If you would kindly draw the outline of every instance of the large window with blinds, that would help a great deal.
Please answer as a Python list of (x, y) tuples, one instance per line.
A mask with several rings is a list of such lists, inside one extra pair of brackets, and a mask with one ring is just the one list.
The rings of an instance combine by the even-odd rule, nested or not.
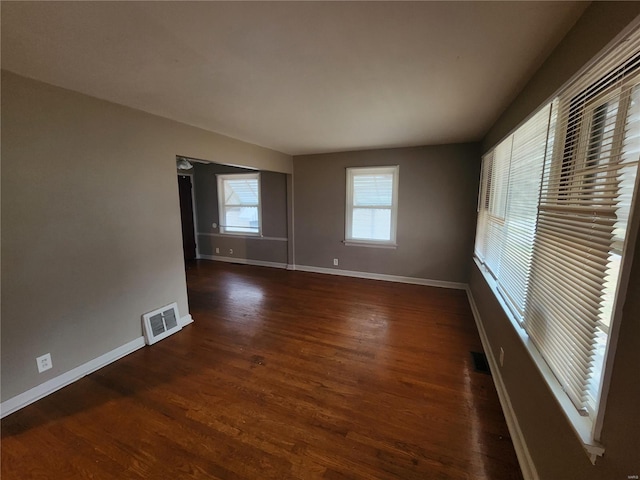
[(395, 245), (396, 239), (398, 184), (399, 166), (385, 166), (383, 167), (359, 167), (347, 168), (346, 214), (345, 225), (345, 242), (385, 245)]
[(261, 235), (260, 176), (258, 172), (249, 174), (231, 174), (217, 175), (220, 233), (240, 235)]
[(483, 157), (475, 253), (511, 316), (524, 331), (579, 417), (587, 420), (591, 432), (583, 437), (597, 438), (594, 428), (598, 415), (611, 332), (620, 306), (616, 301), (624, 287), (621, 283), (634, 205), (638, 203), (637, 169), (640, 158), (640, 30), (637, 30), (560, 92), (554, 100), (541, 108), (513, 133)]

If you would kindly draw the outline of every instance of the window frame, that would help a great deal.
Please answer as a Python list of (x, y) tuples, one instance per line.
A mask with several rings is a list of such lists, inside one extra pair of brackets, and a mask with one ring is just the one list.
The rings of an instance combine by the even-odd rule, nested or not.
[[(344, 244), (348, 246), (352, 245), (361, 246), (372, 246), (394, 248), (397, 246), (397, 224), (398, 202), (399, 170), (399, 165), (385, 166), (346, 167), (346, 174), (345, 234), (344, 239)], [(370, 238), (354, 238), (352, 229), (353, 227), (353, 214), (355, 209), (360, 208), (354, 205), (354, 180), (357, 175), (376, 174), (390, 174), (393, 176), (392, 183), (392, 202), (391, 206), (384, 205), (374, 206), (367, 206), (367, 208), (374, 209), (381, 209), (390, 210), (390, 236), (389, 240), (378, 240)]]
[[(217, 183), (218, 209), (218, 219), (219, 233), (223, 235), (236, 236), (262, 237), (262, 218), (261, 179), (260, 172), (255, 173), (221, 174), (216, 174)], [(230, 205), (233, 207), (241, 206), (246, 207), (257, 207), (258, 224), (257, 232), (238, 231), (230, 230), (226, 224), (226, 211), (229, 206), (225, 201), (225, 181), (234, 179), (257, 180), (257, 196), (258, 200), (257, 204), (252, 204)], [(241, 229), (246, 227), (237, 227)]]

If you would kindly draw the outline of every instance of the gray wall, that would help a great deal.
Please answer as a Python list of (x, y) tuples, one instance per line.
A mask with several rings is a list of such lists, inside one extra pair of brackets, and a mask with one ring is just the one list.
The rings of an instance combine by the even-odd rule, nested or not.
[[(2, 73), (2, 169), (2, 247), (1, 363), (2, 401), (6, 400), (142, 336), (141, 314), (177, 300), (181, 316), (188, 314), (175, 161), (175, 154), (214, 160), (220, 158), (257, 168), (291, 173), (291, 157), (279, 153), (5, 72)], [(48, 352), (52, 355), (53, 369), (39, 375), (34, 358)]]
[[(479, 144), (465, 144), (376, 150), (301, 156), (294, 157), (294, 228), (296, 265), (328, 268), (454, 282), (467, 282), (473, 245), (480, 160)], [(346, 167), (400, 165), (399, 181), (397, 249), (378, 248), (344, 245), (346, 186)], [(333, 258), (339, 258), (339, 267), (333, 267)]]
[[(640, 269), (640, 245), (636, 240), (634, 262), (621, 324), (601, 440), (606, 449), (604, 457), (599, 459), (596, 466), (591, 465), (580, 443), (516, 333), (477, 267), (473, 265), (470, 287), (481, 316), (493, 354), (498, 358), (500, 347), (504, 348), (505, 360), (501, 373), (528, 447), (541, 479), (611, 480), (640, 474), (640, 457), (637, 438), (640, 427), (638, 408), (640, 393)], [(490, 146), (512, 129), (555, 90), (572, 76), (583, 65), (573, 59), (575, 55), (584, 63), (599, 51), (640, 12), (640, 3), (618, 3), (592, 4), (570, 33), (493, 128), (485, 140), (485, 145)]]
[[(197, 218), (197, 240), (200, 255), (227, 257), (285, 264), (287, 263), (287, 195), (286, 174), (266, 171), (260, 171), (261, 204), (262, 214), (262, 237), (227, 235), (220, 235), (219, 228), (213, 228), (212, 224), (220, 225), (216, 174), (239, 173), (248, 173), (256, 171), (218, 164), (203, 164), (195, 163), (194, 168), (194, 176)], [(220, 248), (220, 253), (216, 255), (215, 248)]]
[(546, 101), (567, 81), (607, 45), (607, 43), (626, 27), (640, 11), (640, 2), (592, 2), (574, 26), (530, 80), (522, 91), (491, 128), (483, 140), (484, 151), (488, 150), (506, 136), (518, 125)]

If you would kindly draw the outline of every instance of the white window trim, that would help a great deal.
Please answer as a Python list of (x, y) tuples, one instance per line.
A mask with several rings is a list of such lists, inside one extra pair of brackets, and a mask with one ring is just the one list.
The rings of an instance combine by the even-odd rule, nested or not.
[[(396, 248), (397, 228), (398, 194), (399, 176), (399, 165), (392, 166), (346, 167), (346, 194), (345, 217), (345, 240), (342, 242), (347, 246), (379, 247), (384, 248)], [(389, 208), (391, 212), (390, 240), (356, 239), (351, 237), (353, 213), (353, 180), (354, 174), (372, 173), (376, 171), (384, 171), (393, 175), (393, 182), (392, 207), (383, 206)]]
[[(260, 173), (249, 173), (245, 174), (216, 174), (218, 194), (218, 213), (219, 231), (221, 235), (239, 237), (262, 237), (262, 205), (261, 192), (262, 194)], [(252, 179), (256, 179), (258, 186), (258, 202), (257, 206), (258, 216), (258, 233), (246, 232), (241, 232), (227, 231), (225, 226), (222, 223), (226, 217), (225, 212), (224, 190), (223, 185), (224, 180), (235, 179), (240, 179), (238, 178)]]

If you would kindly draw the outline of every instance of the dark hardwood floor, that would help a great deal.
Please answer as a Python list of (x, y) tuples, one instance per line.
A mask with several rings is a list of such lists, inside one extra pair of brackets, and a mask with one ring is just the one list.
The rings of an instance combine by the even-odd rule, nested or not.
[(1, 465), (2, 479), (286, 479), (522, 479), (491, 376), (473, 370), (470, 353), (482, 349), (465, 293), (461, 291), (204, 261), (190, 264), (187, 273), (190, 307), (195, 323), (155, 345), (140, 350), (3, 419)]

